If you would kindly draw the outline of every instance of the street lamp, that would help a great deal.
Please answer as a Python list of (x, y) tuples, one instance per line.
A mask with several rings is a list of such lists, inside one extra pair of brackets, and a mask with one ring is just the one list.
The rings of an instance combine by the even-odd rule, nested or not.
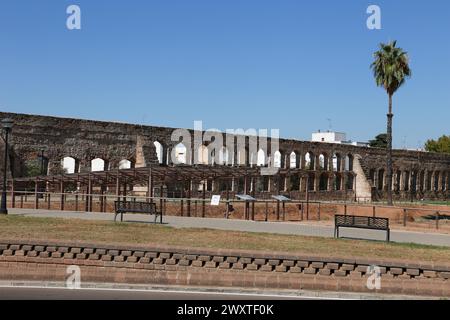
[(8, 213), (7, 208), (7, 182), (8, 150), (8, 142), (9, 134), (12, 128), (13, 124), (13, 120), (8, 118), (2, 120), (1, 123), (2, 130), (6, 133), (5, 134), (4, 138), (2, 135), (2, 137), (5, 143), (4, 160), (4, 166), (3, 187), (1, 199), (0, 214), (6, 214)]

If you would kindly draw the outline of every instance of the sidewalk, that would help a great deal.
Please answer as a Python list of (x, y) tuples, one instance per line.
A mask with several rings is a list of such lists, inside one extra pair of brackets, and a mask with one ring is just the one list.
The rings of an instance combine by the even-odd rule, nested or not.
[[(223, 230), (268, 233), (309, 236), (330, 237), (334, 237), (334, 226), (328, 226), (318, 225), (311, 222), (259, 222), (240, 220), (232, 220), (208, 218), (165, 216), (164, 221), (165, 225), (177, 228), (202, 228)], [(107, 221), (113, 221), (114, 215), (110, 213), (91, 213), (67, 211), (56, 211), (24, 209), (9, 209), (9, 214), (37, 217), (68, 218)], [(410, 243), (443, 246), (450, 246), (450, 235), (443, 234), (393, 230), (391, 233), (391, 242)], [(367, 239), (385, 241), (385, 232), (372, 230), (350, 229), (341, 229), (340, 233), (342, 237)], [(154, 216), (135, 214), (125, 214), (124, 220), (130, 222), (153, 222)]]

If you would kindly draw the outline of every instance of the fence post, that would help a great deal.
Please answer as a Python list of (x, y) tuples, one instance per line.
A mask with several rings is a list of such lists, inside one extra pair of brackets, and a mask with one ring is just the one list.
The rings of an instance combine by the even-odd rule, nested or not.
[(376, 215), (376, 208), (377, 207), (373, 206), (373, 216), (375, 219)]
[(268, 201), (266, 201), (265, 204), (265, 220), (267, 223), (268, 219)]
[[(183, 218), (184, 214), (184, 202), (182, 198), (180, 201), (180, 214)], [(182, 196), (183, 198), (183, 195)]]
[(304, 203), (302, 202), (300, 202), (301, 208), (301, 221), (303, 221), (304, 215)]
[(206, 202), (205, 204), (206, 194), (206, 184), (207, 183), (203, 182), (202, 199), (203, 199), (202, 204), (202, 218), (205, 218), (205, 210), (206, 208), (205, 209)]
[(197, 217), (197, 213), (198, 205), (197, 200), (194, 200), (194, 216)]
[(35, 184), (35, 204), (34, 209), (39, 209), (39, 205), (38, 192), (38, 180), (36, 177)]
[(406, 226), (407, 222), (407, 209), (403, 209), (403, 226)]
[(12, 179), (11, 190), (11, 196), (12, 208), (15, 208), (15, 192), (14, 179)]
[(63, 211), (64, 211), (64, 199), (65, 201), (64, 194), (64, 184), (63, 179), (61, 176), (60, 187), (61, 196), (60, 201), (60, 210)]
[(439, 229), (439, 225), (440, 213), (438, 210), (436, 213), (436, 227), (437, 231)]
[(319, 201), (318, 208), (318, 221), (322, 220), (321, 219), (320, 215), (321, 213), (321, 204)]
[(347, 213), (347, 204), (344, 204), (344, 214), (346, 217)]

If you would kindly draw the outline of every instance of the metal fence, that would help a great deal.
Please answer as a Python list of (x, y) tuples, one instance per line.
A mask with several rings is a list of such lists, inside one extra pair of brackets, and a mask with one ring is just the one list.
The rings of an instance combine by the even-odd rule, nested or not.
[(429, 206), (390, 206), (379, 204), (372, 204), (352, 202), (301, 201), (295, 200), (284, 202), (271, 199), (258, 199), (254, 201), (244, 201), (233, 198), (227, 199), (221, 199), (218, 205), (212, 205), (210, 199), (188, 198), (149, 197), (133, 195), (119, 196), (105, 193), (101, 194), (90, 194), (74, 192), (59, 193), (49, 192), (14, 191), (8, 193), (8, 205), (12, 208), (21, 208), (68, 211), (93, 212), (114, 212), (114, 201), (134, 201), (155, 202), (161, 209), (164, 215), (191, 217), (203, 217), (237, 219), (260, 221), (315, 221), (332, 222), (335, 214), (368, 216), (389, 218), (393, 226), (427, 229), (450, 230), (450, 210), (444, 206), (437, 208), (429, 208)]

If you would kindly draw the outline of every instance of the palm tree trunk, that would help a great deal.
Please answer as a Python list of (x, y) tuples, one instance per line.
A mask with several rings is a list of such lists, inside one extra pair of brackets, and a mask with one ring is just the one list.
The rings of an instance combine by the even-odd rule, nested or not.
[(392, 122), (393, 118), (392, 109), (392, 94), (389, 94), (389, 110), (387, 116), (387, 169), (386, 173), (387, 193), (387, 199), (388, 205), (393, 205), (392, 190), (392, 170), (393, 172), (392, 165)]

